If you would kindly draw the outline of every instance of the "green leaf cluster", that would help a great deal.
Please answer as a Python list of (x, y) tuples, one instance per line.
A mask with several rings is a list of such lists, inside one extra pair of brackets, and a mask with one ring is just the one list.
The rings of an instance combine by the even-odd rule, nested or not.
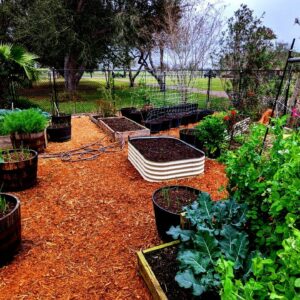
[(35, 109), (27, 109), (29, 110), (15, 111), (6, 115), (4, 118), (3, 124), (4, 130), (10, 133), (35, 133), (43, 131), (46, 127), (48, 122), (46, 117), (39, 111)]
[(215, 269), (219, 258), (224, 257), (233, 263), (234, 268), (237, 272), (243, 269), (245, 265), (245, 259), (248, 253), (248, 236), (244, 230), (245, 222), (246, 206), (237, 204), (234, 200), (230, 200), (215, 202), (212, 201), (209, 194), (205, 193), (201, 193), (196, 201), (190, 206), (184, 209), (186, 213), (185, 217), (191, 224), (192, 230), (183, 230), (178, 227), (172, 226), (167, 233), (175, 239), (179, 239), (182, 241), (177, 259), (178, 259), (180, 269), (175, 278), (180, 287), (192, 289), (194, 295), (198, 296), (208, 291), (217, 291), (220, 285), (220, 276)]
[(226, 136), (226, 126), (223, 120), (219, 117), (214, 115), (210, 115), (210, 116), (205, 117), (203, 121), (202, 121), (195, 127), (198, 131), (197, 136), (198, 140), (203, 144), (204, 149), (206, 149), (208, 156), (213, 156), (215, 152), (221, 148), (225, 142)]
[(221, 295), (222, 300), (232, 300), (243, 299), (247, 300), (258, 299), (270, 299), (295, 300), (300, 299), (300, 262), (299, 258), (300, 252), (300, 230), (293, 228), (291, 231), (291, 236), (282, 242), (282, 249), (277, 251), (275, 259), (259, 257), (259, 255), (253, 259), (252, 266), (253, 275), (249, 280), (244, 283), (240, 280), (235, 279), (233, 269), (234, 265), (233, 262), (221, 258), (218, 262), (217, 269), (221, 277), (222, 286)]

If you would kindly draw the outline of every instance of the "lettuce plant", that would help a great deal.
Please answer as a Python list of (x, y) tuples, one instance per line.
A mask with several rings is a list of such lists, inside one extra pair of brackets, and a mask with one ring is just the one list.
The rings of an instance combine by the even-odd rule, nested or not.
[(183, 230), (178, 227), (171, 227), (167, 233), (175, 239), (179, 239), (182, 241), (178, 255), (179, 267), (180, 269), (175, 278), (180, 287), (187, 288), (191, 288), (194, 295), (198, 296), (208, 291), (218, 291), (220, 284), (220, 276), (215, 269), (219, 258), (224, 257), (228, 260), (233, 262), (234, 269), (238, 272), (245, 267), (245, 259), (248, 253), (248, 236), (244, 229), (246, 221), (246, 205), (240, 205), (233, 200), (229, 200), (213, 202), (208, 193), (201, 193), (196, 201), (190, 206), (185, 208), (186, 218), (191, 224), (192, 230)]

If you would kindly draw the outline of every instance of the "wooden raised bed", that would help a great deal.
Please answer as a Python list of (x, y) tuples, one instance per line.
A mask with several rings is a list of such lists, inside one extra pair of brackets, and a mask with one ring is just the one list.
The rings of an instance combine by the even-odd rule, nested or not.
[(145, 180), (152, 182), (157, 182), (177, 178), (181, 178), (198, 175), (204, 173), (205, 156), (204, 152), (176, 138), (165, 136), (161, 136), (159, 137), (143, 137), (130, 139), (128, 143), (128, 159), (138, 171)]
[(111, 117), (103, 118), (96, 115), (90, 115), (90, 119), (98, 126), (115, 141), (121, 139), (127, 142), (128, 137), (132, 137), (149, 136), (151, 131), (147, 128), (125, 117)]
[(137, 252), (138, 264), (139, 271), (145, 282), (153, 298), (153, 300), (168, 300), (167, 296), (161, 286), (150, 266), (147, 260), (145, 255), (152, 252), (157, 251), (164, 248), (169, 247), (176, 245), (180, 243), (180, 241), (172, 241), (174, 242), (166, 243), (161, 245)]

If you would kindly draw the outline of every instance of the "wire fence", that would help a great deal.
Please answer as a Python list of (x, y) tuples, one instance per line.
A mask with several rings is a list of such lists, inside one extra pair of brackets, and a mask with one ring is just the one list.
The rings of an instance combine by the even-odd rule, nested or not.
[[(97, 112), (104, 101), (110, 102), (115, 109), (119, 110), (124, 107), (136, 107), (140, 108), (146, 105), (157, 107), (170, 106), (188, 103), (197, 103), (199, 108), (210, 108), (216, 110), (228, 109), (233, 106), (244, 111), (255, 111), (260, 112), (271, 105), (274, 100), (282, 72), (281, 70), (270, 70), (266, 71), (256, 70), (214, 70), (184, 71), (170, 71), (149, 73), (143, 70), (137, 75), (137, 71), (111, 70), (96, 70), (84, 72), (78, 84), (74, 84), (71, 89), (68, 80), (64, 79), (65, 70), (40, 69), (39, 81), (33, 83), (29, 86), (17, 89), (18, 98), (16, 102), (26, 105), (37, 106), (50, 113), (53, 109), (53, 103), (56, 102), (59, 110), (66, 113), (90, 113)], [(291, 73), (286, 81), (281, 103), (286, 103), (286, 98), (290, 97), (296, 80), (296, 73)], [(73, 73), (78, 71), (72, 69)]]

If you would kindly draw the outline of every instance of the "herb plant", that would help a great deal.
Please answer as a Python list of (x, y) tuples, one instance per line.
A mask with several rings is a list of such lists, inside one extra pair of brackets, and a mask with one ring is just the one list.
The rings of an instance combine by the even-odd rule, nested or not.
[(27, 109), (29, 110), (25, 110), (13, 112), (5, 116), (4, 119), (3, 125), (5, 129), (6, 130), (10, 133), (35, 133), (43, 131), (46, 127), (47, 123), (47, 118), (38, 111), (34, 109)]
[(230, 200), (215, 202), (212, 201), (209, 194), (205, 193), (201, 193), (196, 201), (190, 206), (183, 209), (186, 213), (185, 217), (191, 224), (193, 230), (185, 230), (172, 226), (167, 233), (175, 239), (179, 238), (182, 242), (177, 258), (179, 262), (180, 269), (175, 278), (180, 287), (192, 289), (194, 295), (198, 296), (208, 291), (218, 291), (221, 279), (218, 273), (215, 269), (219, 258), (224, 257), (233, 263), (234, 269), (238, 271), (244, 268), (245, 262), (248, 252), (248, 236), (244, 229), (246, 218), (246, 206), (237, 204), (234, 200)]

